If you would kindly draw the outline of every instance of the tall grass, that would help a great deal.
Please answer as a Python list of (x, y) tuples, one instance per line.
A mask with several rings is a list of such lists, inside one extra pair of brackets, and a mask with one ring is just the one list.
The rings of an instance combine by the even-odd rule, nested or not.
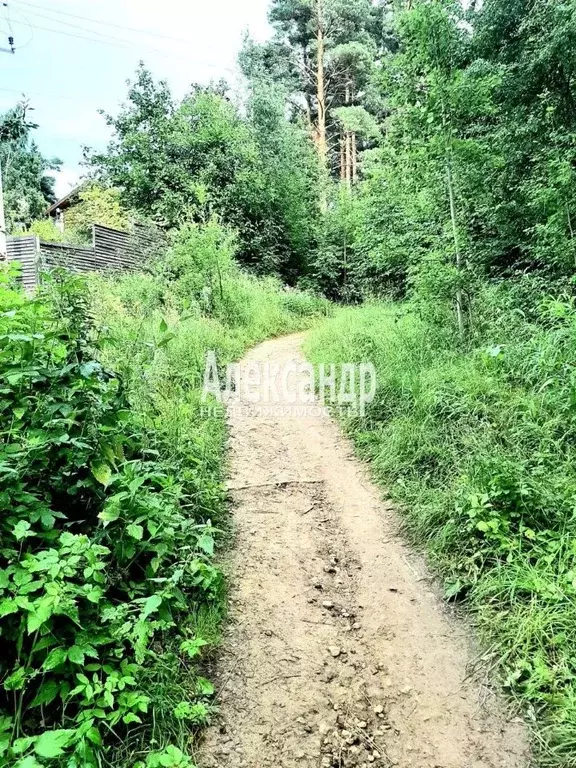
[[(226, 502), (223, 486), (226, 430), (223, 415), (202, 408), (202, 391), (207, 351), (214, 351), (221, 367), (240, 358), (249, 347), (269, 337), (304, 330), (329, 312), (329, 303), (310, 294), (284, 290), (278, 280), (256, 279), (241, 272), (234, 262), (234, 243), (227, 232), (213, 223), (204, 226), (186, 228), (179, 234), (170, 253), (147, 275), (93, 276), (90, 282), (91, 304), (95, 322), (104, 337), (103, 363), (119, 373), (150, 456), (160, 456), (185, 488), (191, 518), (197, 523), (210, 521), (222, 533), (226, 528)], [(225, 593), (218, 589), (192, 608), (179, 631), (202, 642), (192, 661), (169, 644), (148, 669), (144, 682), (151, 701), (151, 726), (135, 733), (114, 751), (110, 764), (132, 766), (136, 756), (145, 755), (146, 765), (154, 768), (168, 746), (188, 755), (193, 749), (193, 732), (210, 714), (183, 707), (204, 658), (219, 641), (220, 626), (225, 610)], [(176, 765), (189, 766), (189, 757), (167, 756)]]
[(214, 352), (221, 366), (241, 356), (247, 347), (269, 336), (306, 328), (327, 311), (328, 303), (309, 294), (284, 291), (278, 282), (252, 280), (234, 265), (234, 238), (215, 223), (182, 229), (169, 252), (145, 275), (93, 277), (88, 281), (56, 269), (33, 298), (16, 286), (10, 269), (0, 271), (0, 386), (5, 418), (0, 429), (0, 508), (0, 629), (4, 649), (0, 664), (0, 768), (105, 768), (193, 768), (194, 734), (213, 716), (214, 685), (202, 675), (204, 657), (218, 641), (225, 600), (223, 578), (216, 561), (226, 522), (223, 476), (225, 429), (223, 413), (202, 406), (202, 385), (207, 351)]
[(410, 306), (373, 305), (343, 310), (311, 333), (307, 352), (314, 363), (373, 361), (378, 371), (378, 392), (364, 419), (350, 418), (346, 424), (361, 454), (370, 461), (375, 477), (400, 504), (408, 534), (425, 547), (434, 566), (444, 579), (447, 599), (465, 602), (475, 614), (480, 632), (499, 669), (504, 686), (520, 701), (534, 726), (542, 766), (576, 766), (576, 466), (574, 459), (576, 431), (576, 310), (570, 298), (531, 302), (526, 311), (519, 311), (517, 298), (506, 287), (486, 288), (477, 306), (478, 336), (465, 348), (445, 329), (426, 321)]

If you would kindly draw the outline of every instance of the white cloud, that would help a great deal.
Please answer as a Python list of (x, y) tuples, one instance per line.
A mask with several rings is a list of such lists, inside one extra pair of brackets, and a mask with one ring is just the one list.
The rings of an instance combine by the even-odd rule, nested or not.
[(81, 174), (80, 169), (76, 168), (63, 168), (59, 171), (53, 171), (47, 174), (55, 178), (55, 193), (58, 199), (62, 198), (78, 184)]

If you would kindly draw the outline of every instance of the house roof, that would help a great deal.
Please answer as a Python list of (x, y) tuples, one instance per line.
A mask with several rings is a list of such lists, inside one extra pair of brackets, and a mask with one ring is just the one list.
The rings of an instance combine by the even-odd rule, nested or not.
[(85, 186), (86, 182), (83, 181), (72, 189), (63, 197), (51, 205), (46, 211), (47, 215), (51, 215), (57, 211), (57, 209), (65, 209), (75, 202), (74, 198), (76, 198), (81, 189)]

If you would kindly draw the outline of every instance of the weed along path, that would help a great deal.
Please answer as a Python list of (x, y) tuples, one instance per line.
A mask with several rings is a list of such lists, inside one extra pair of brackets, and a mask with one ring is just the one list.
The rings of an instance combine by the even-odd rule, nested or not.
[[(386, 505), (334, 422), (319, 410), (306, 414), (281, 402), (276, 410), (253, 414), (241, 395), (230, 405), (231, 449), (229, 486), (234, 505), (236, 540), (230, 563), (231, 615), (217, 672), (219, 717), (208, 732), (198, 762), (204, 768), (345, 768), (356, 766), (435, 768), (527, 768), (529, 761), (523, 725), (506, 716), (502, 702), (469, 675), (473, 652), (464, 626), (449, 617), (434, 593), (426, 570), (397, 534), (397, 517)], [(252, 366), (270, 363), (272, 377), (302, 361), (301, 337), (293, 336), (264, 343), (250, 353), (245, 362)]]

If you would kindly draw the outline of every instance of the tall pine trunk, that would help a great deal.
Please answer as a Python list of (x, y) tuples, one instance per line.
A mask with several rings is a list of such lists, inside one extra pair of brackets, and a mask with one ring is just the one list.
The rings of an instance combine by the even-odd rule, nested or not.
[(349, 130), (346, 133), (346, 154), (345, 169), (346, 167), (345, 176), (347, 185), (350, 189), (352, 182), (352, 134)]
[[(311, 94), (307, 88), (305, 93), (306, 111), (306, 117), (311, 136), (315, 133), (314, 128), (312, 116), (312, 98)], [(303, 62), (305, 71), (308, 71), (310, 66), (309, 57), (308, 47), (304, 44), (302, 54), (303, 58)]]
[[(357, 145), (355, 132), (346, 130), (344, 134), (344, 142), (341, 160), (342, 165), (341, 172), (341, 178), (346, 181), (349, 188), (357, 181), (357, 162), (356, 147)], [(348, 80), (345, 90), (345, 105), (350, 106), (352, 99), (352, 86)]]
[(324, 14), (323, 0), (317, 0), (317, 106), (318, 114), (317, 118), (318, 150), (323, 169), (327, 166), (326, 108), (325, 73), (324, 65), (325, 49)]

